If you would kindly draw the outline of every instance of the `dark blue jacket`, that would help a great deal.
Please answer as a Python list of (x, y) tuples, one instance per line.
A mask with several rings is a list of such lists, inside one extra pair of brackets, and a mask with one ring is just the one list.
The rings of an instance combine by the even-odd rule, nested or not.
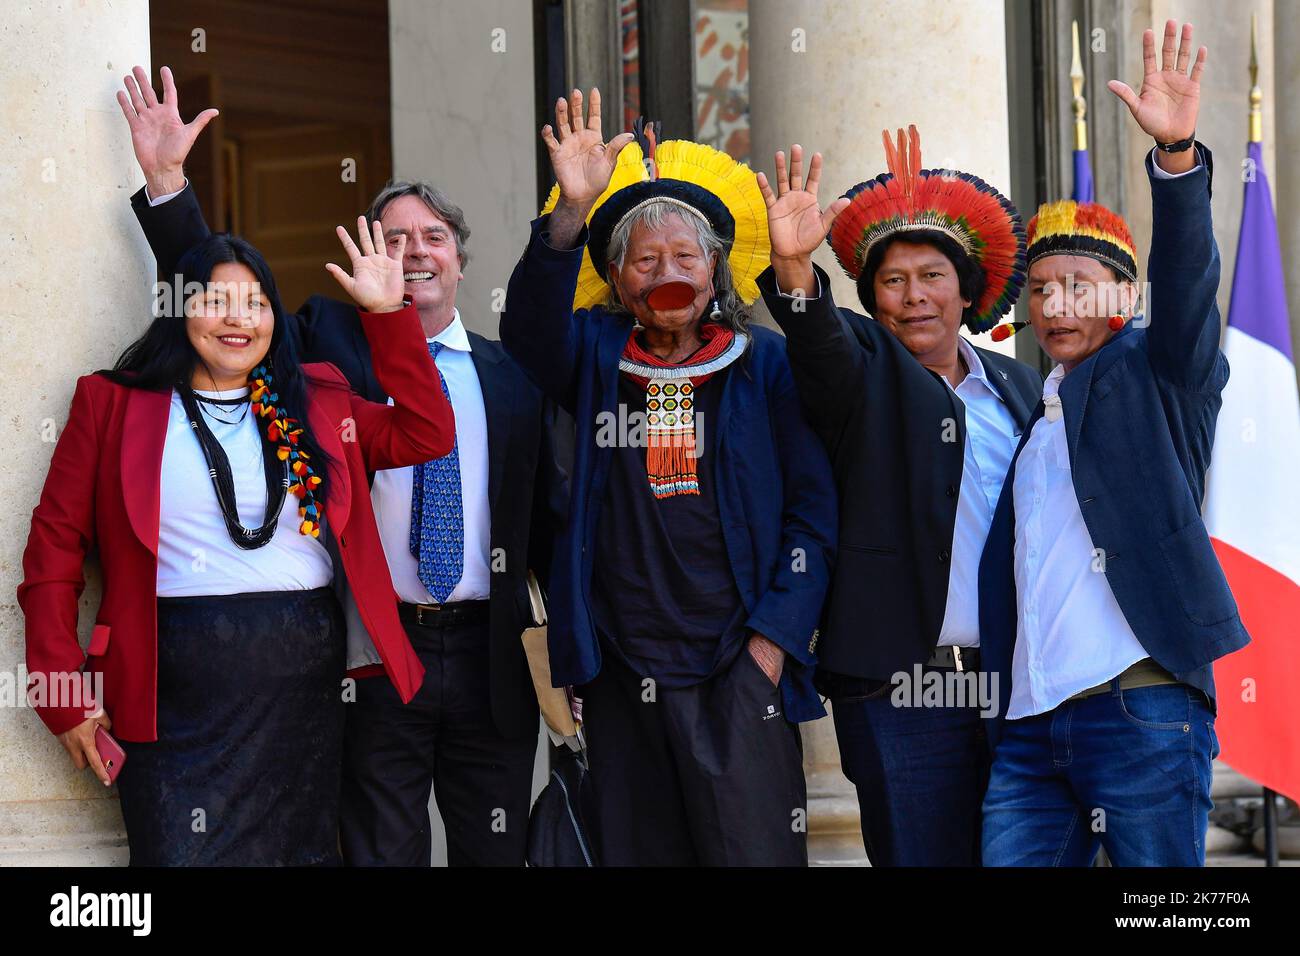
[[(816, 628), (829, 581), (836, 544), (836, 497), (827, 455), (803, 417), (780, 335), (753, 327), (751, 347), (726, 378), (716, 425), (704, 437), (714, 458), (720, 520), (734, 579), (747, 614), (745, 626), (777, 643), (788, 654), (781, 682), (786, 717), (793, 721), (815, 719), (825, 713), (812, 684)], [(547, 218), (534, 221), (529, 243), (510, 280), (500, 331), (505, 349), (544, 392), (573, 414), (577, 427), (568, 524), (558, 538), (551, 572), (549, 642), (552, 679), (557, 686), (587, 683), (601, 670), (601, 655), (590, 607), (592, 562), (617, 559), (617, 555), (594, 555), (597, 527), (614, 450), (597, 444), (598, 415), (617, 412), (618, 363), (633, 328), (632, 317), (594, 308), (573, 313), (572, 304), (587, 235), (585, 227), (574, 250), (554, 250), (543, 239)]]
[[(1200, 145), (1201, 166), (1176, 179), (1151, 178), (1153, 217), (1145, 323), (1135, 319), (1065, 377), (1060, 388), (1074, 488), (1093, 546), (1104, 551), (1106, 578), (1131, 629), (1150, 657), (1179, 679), (1214, 697), (1212, 661), (1244, 646), (1249, 639), (1201, 518), (1200, 510), (1218, 410), (1230, 370), (1219, 348), (1220, 320), (1216, 299), (1221, 264), (1212, 229), (1210, 199), (1211, 154)], [(997, 742), (1011, 694), (1011, 665), (1017, 626), (1014, 556), (1013, 484), (1017, 459), (1044, 407), (1040, 400), (1007, 475), (980, 565), (981, 667), (999, 673), (1000, 716), (990, 723), (990, 741)]]

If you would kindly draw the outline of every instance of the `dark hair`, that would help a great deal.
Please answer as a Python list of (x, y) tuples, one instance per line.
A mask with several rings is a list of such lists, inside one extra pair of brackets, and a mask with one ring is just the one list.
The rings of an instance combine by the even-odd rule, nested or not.
[[(270, 267), (260, 252), (243, 238), (226, 233), (212, 234), (186, 252), (176, 265), (173, 278), (183, 303), (184, 290), (206, 287), (217, 264), (239, 263), (250, 269), (270, 302), (275, 325), (264, 361), (273, 367), (274, 389), (280, 398), (279, 407), (302, 424), (303, 432), (298, 441), (322, 475), (331, 458), (313, 438), (307, 419), (306, 379), (301, 370), (298, 323), (284, 314)], [(188, 336), (185, 311), (175, 316), (168, 307), (160, 310), (143, 334), (124, 350), (111, 370), (98, 373), (121, 386), (148, 389), (175, 388), (183, 394), (192, 391), (190, 382), (194, 369), (203, 363)], [(317, 497), (324, 502), (328, 481), (317, 490)]]
[(914, 245), (928, 245), (934, 247), (952, 263), (957, 275), (961, 297), (972, 304), (963, 310), (962, 321), (967, 322), (978, 314), (979, 301), (984, 292), (986, 281), (985, 271), (962, 248), (953, 238), (938, 230), (926, 229), (898, 233), (877, 243), (869, 253), (857, 282), (857, 288), (860, 301), (869, 314), (875, 316), (874, 280), (889, 247), (898, 242)]

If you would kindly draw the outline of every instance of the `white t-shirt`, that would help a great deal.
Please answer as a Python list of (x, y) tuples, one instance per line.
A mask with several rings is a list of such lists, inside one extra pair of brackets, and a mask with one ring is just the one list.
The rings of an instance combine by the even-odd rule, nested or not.
[[(322, 539), (300, 534), (299, 498), (288, 492), (274, 537), (261, 548), (246, 550), (235, 545), (228, 532), (204, 455), (177, 392), (173, 390), (161, 468), (157, 595), (161, 597), (232, 594), (245, 592), (312, 589), (332, 583), (332, 561)], [(261, 527), (265, 517), (267, 494), (258, 421), (246, 405), (213, 406), (199, 401), (200, 413), (229, 460), (239, 521), (247, 528)], [(248, 395), (248, 387), (222, 391), (195, 390), (199, 395), (226, 399)], [(215, 416), (238, 422), (228, 425)]]

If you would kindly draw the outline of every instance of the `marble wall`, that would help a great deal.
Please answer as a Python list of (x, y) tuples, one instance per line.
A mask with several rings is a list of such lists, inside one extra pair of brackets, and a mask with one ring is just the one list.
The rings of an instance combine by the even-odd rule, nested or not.
[[(132, 156), (129, 133), (113, 95), (132, 64), (149, 64), (148, 3), (144, 0), (8, 3), (0, 36), (0, 139), (7, 153), (0, 169), (0, 235), (6, 263), (0, 277), (0, 325), (6, 330), (0, 400), (9, 411), (0, 426), (4, 460), (0, 475), (0, 605), (0, 863), (114, 863), (126, 860), (118, 801), (89, 774), (74, 771), (64, 750), (23, 701), (24, 628), (14, 592), (22, 577), (21, 556), (53, 448), (52, 436), (63, 427), (77, 376), (111, 364), (120, 350), (146, 326), (150, 313), (153, 261), (129, 209), (128, 196), (143, 182)], [(93, 570), (80, 607), (84, 643), (99, 599), (98, 575)]]

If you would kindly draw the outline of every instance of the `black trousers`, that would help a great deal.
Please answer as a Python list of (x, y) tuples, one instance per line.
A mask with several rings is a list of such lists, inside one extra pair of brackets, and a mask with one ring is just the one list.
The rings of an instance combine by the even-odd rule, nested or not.
[(505, 737), (496, 728), (490, 712), (488, 673), (488, 632), (486, 623), (443, 627), (405, 625), (413, 647), (426, 669), (423, 685), (410, 703), (404, 706), (389, 680), (383, 676), (357, 680), (357, 701), (347, 704), (340, 831), (344, 861), (349, 865), (430, 866), (432, 848), (428, 804), (432, 787), (446, 832), (449, 866), (523, 865), (537, 733), (515, 738)]
[(680, 689), (661, 688), (638, 676), (607, 650), (600, 674), (581, 690), (592, 787), (593, 836), (600, 865), (645, 865), (806, 866), (806, 794), (799, 730), (784, 718), (780, 692), (743, 646), (728, 670), (703, 683)]

